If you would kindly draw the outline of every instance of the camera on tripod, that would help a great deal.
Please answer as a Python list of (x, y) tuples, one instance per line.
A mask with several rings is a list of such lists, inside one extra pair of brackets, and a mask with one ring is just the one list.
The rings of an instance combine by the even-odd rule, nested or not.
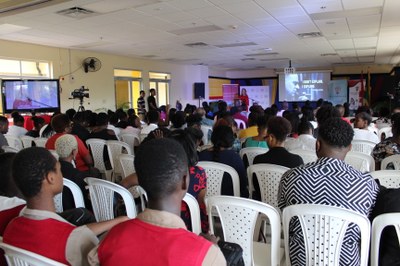
[(84, 88), (84, 86), (79, 87), (81, 88), (76, 89), (73, 91), (71, 93), (72, 98), (70, 99), (80, 99), (82, 101), (84, 97), (89, 98), (89, 94), (90, 93), (86, 92), (90, 90), (88, 88)]

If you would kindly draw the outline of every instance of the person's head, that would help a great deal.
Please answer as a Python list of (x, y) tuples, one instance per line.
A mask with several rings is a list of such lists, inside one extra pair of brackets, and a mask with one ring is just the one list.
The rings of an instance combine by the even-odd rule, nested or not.
[(298, 75), (296, 74), (287, 74), (289, 75), (285, 75), (285, 86), (286, 94), (289, 95), (294, 96), (299, 88), (299, 84)]
[(185, 151), (187, 156), (188, 162), (188, 166), (190, 167), (195, 166), (198, 162), (198, 158), (196, 141), (195, 136), (190, 133), (187, 129), (183, 130), (178, 130), (172, 131), (170, 136), (169, 137), (175, 140), (181, 144)]
[(257, 120), (261, 115), (257, 112), (252, 112), (249, 114), (248, 121), (248, 125), (249, 127), (254, 126), (257, 124)]
[(310, 135), (313, 135), (314, 129), (313, 125), (308, 121), (304, 119), (303, 121), (303, 118), (299, 124), (298, 129), (299, 136), (300, 135), (306, 134)]
[(65, 133), (63, 132), (69, 133), (70, 131), (71, 122), (69, 118), (66, 114), (59, 114), (55, 116), (54, 116), (51, 121), (51, 125), (53, 129), (56, 133)]
[(78, 144), (76, 139), (73, 135), (69, 134), (65, 134), (61, 136), (55, 141), (55, 149), (61, 160), (62, 159), (73, 159), (76, 155), (78, 151)]
[(120, 108), (115, 111), (117, 112), (115, 112), (120, 122), (121, 121), (126, 121), (128, 118), (128, 116), (126, 112), (121, 108)]
[(0, 154), (0, 171), (2, 176), (0, 179), (0, 196), (12, 197), (16, 196), (18, 197), (22, 197), (21, 193), (18, 190), (12, 177), (12, 162), (16, 155), (16, 153), (4, 153)]
[(204, 118), (206, 114), (206, 112), (204, 108), (201, 107), (196, 109), (195, 113), (199, 114), (202, 118)]
[(136, 113), (134, 109), (132, 108), (130, 108), (127, 110), (128, 120), (130, 116), (131, 118), (132, 115), (136, 115)]
[(200, 129), (201, 127), (201, 122), (202, 118), (199, 114), (195, 113), (190, 115), (186, 118), (187, 127), (194, 127)]
[(141, 128), (140, 118), (139, 117), (135, 115), (131, 115), (128, 119), (127, 122), (129, 127), (130, 126), (136, 128)]
[(224, 101), (220, 100), (218, 103), (218, 111), (221, 112), (226, 112), (227, 108), (227, 103)]
[(134, 163), (139, 183), (147, 193), (149, 201), (149, 208), (156, 206), (162, 201), (167, 204), (166, 198), (175, 198), (177, 202), (177, 206), (169, 206), (167, 207), (180, 210), (181, 200), (186, 193), (189, 183), (189, 178), (187, 161), (188, 161), (185, 150), (177, 141), (166, 138), (159, 139), (154, 139), (141, 144), (136, 154)]
[(353, 139), (354, 132), (351, 126), (345, 121), (338, 117), (329, 118), (319, 126), (318, 136), (316, 144), (316, 152), (318, 157), (327, 157), (339, 159), (343, 161), (347, 153), (351, 148), (351, 143)]
[(72, 108), (71, 108), (67, 110), (66, 110), (65, 114), (68, 116), (71, 121), (72, 121), (76, 113), (76, 110)]
[(285, 141), (287, 136), (291, 131), (291, 126), (290, 122), (286, 119), (282, 117), (273, 117), (268, 120), (267, 127), (267, 142), (270, 147), (274, 147), (282, 145), (284, 141)]
[(22, 115), (18, 114), (16, 114), (15, 116), (14, 114), (13, 121), (14, 125), (16, 126), (23, 127), (24, 125), (24, 119)]
[(177, 111), (171, 120), (173, 127), (173, 128), (177, 129), (182, 127), (185, 123), (185, 113), (182, 111)]
[(145, 97), (145, 92), (146, 91), (142, 90), (140, 92), (140, 97)]
[(282, 102), (282, 110), (288, 110), (289, 109), (289, 105), (287, 101), (283, 101), (285, 102)]
[(156, 91), (153, 87), (151, 90), (150, 88), (150, 94), (151, 96), (155, 96), (156, 95)]
[(0, 133), (2, 134), (6, 134), (8, 131), (8, 127), (9, 123), (7, 117), (3, 116), (0, 116)]
[(247, 90), (244, 88), (242, 88), (241, 93), (242, 96), (246, 96), (247, 94)]
[(214, 148), (231, 148), (234, 142), (234, 136), (231, 126), (220, 125), (215, 127), (214, 128), (211, 136), (211, 140), (213, 144)]
[(343, 105), (339, 104), (338, 103), (335, 107), (339, 112), (341, 117), (344, 117), (345, 111), (345, 109)]
[(318, 110), (316, 114), (317, 123), (319, 124), (323, 123), (328, 119), (334, 117), (339, 118), (341, 117), (339, 112), (335, 107), (328, 105), (322, 105)]
[(158, 123), (160, 114), (159, 113), (158, 111), (154, 110), (149, 110), (147, 113), (147, 119), (149, 124), (151, 123), (156, 124)]
[(23, 195), (28, 201), (29, 206), (29, 200), (41, 194), (41, 198), (49, 197), (52, 199), (57, 194), (61, 192), (63, 187), (63, 180), (60, 168), (60, 165), (55, 158), (47, 149), (40, 147), (31, 147), (19, 151), (15, 157), (12, 164), (12, 174), (17, 186)]
[(267, 133), (267, 124), (268, 120), (266, 116), (259, 116), (259, 118), (257, 120), (257, 127), (258, 135), (261, 136), (266, 137)]
[(363, 129), (368, 129), (368, 127), (372, 121), (372, 116), (365, 112), (360, 112), (362, 113), (358, 113), (355, 117), (354, 126), (354, 128)]
[(45, 120), (41, 117), (33, 116), (35, 117), (31, 117), (32, 122), (33, 120), (34, 127), (36, 130), (40, 130), (45, 124)]
[(109, 117), (108, 117), (107, 113), (101, 112), (98, 115), (97, 113), (96, 122), (96, 126), (107, 126), (109, 121)]

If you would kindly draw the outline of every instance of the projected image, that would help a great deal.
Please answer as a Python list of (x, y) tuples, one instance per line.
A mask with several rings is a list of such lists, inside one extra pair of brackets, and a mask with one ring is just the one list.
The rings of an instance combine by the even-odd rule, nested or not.
[(330, 73), (320, 72), (304, 72), (302, 73), (288, 74), (279, 76), (279, 101), (308, 101), (306, 100), (315, 101), (320, 98), (324, 98), (327, 90), (328, 83), (330, 79)]

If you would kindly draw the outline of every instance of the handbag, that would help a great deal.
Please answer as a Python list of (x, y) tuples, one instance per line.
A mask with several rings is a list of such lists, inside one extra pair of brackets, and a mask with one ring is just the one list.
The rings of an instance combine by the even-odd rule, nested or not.
[(243, 266), (245, 265), (243, 259), (243, 251), (242, 247), (238, 244), (230, 242), (220, 241), (219, 240), (218, 245), (226, 260), (228, 266)]

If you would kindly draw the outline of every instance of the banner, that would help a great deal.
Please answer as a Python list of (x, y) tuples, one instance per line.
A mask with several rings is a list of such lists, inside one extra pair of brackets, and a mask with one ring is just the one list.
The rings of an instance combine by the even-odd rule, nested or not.
[(350, 103), (349, 109), (352, 110), (357, 110), (359, 106), (362, 106), (362, 104), (364, 97), (365, 80), (357, 79), (359, 80), (350, 80), (348, 81), (349, 93), (349, 105)]
[(240, 89), (246, 89), (249, 100), (249, 104), (250, 106), (255, 105), (259, 105), (263, 107), (263, 109), (267, 109), (266, 108), (271, 106), (270, 97), (271, 87), (269, 86), (241, 86)]
[(345, 102), (349, 102), (347, 97), (348, 93), (348, 87), (347, 80), (330, 80), (328, 84), (328, 98), (327, 100), (331, 102), (335, 105), (339, 104), (343, 105)]

